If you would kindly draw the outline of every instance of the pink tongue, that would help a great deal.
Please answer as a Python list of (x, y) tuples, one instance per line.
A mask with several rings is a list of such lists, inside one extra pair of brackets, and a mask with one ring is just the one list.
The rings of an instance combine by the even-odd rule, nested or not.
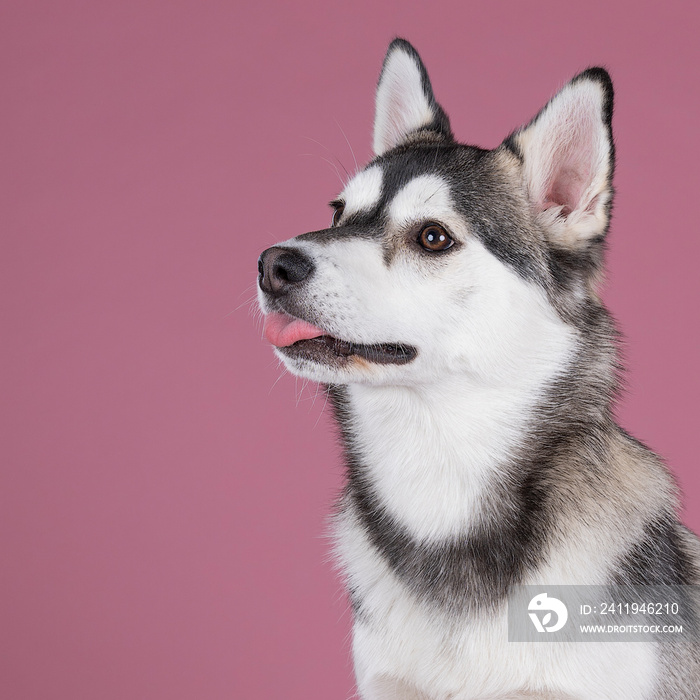
[(282, 313), (272, 313), (265, 316), (264, 329), (264, 334), (266, 339), (272, 344), (277, 347), (285, 347), (291, 345), (300, 340), (314, 338), (325, 335), (324, 331), (300, 319), (297, 319)]

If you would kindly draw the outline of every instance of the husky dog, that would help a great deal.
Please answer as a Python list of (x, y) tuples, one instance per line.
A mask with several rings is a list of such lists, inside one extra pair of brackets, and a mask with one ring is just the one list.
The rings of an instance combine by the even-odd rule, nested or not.
[(263, 252), (259, 261), (259, 299), (266, 317), (265, 334), (290, 372), (327, 385), (345, 445), (348, 479), (335, 520), (337, 551), (347, 582), (354, 615), (353, 651), (359, 695), (366, 700), (445, 700), (539, 698), (693, 700), (700, 698), (700, 649), (696, 637), (677, 643), (508, 643), (506, 598), (515, 586), (530, 584), (623, 585), (666, 584), (690, 586), (700, 583), (700, 546), (695, 536), (677, 521), (676, 485), (658, 458), (614, 423), (613, 408), (619, 377), (615, 327), (598, 294), (613, 193), (612, 85), (607, 71), (592, 67), (573, 78), (530, 123), (509, 135), (494, 151), (456, 143), (446, 114), (435, 98), (423, 62), (410, 44), (399, 38), (390, 44), (377, 86), (373, 144), (376, 157), (352, 178), (333, 203), (332, 227), (300, 235)]

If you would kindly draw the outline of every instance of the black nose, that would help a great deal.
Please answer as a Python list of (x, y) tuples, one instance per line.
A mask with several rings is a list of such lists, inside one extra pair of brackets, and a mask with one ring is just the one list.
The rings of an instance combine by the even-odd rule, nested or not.
[(298, 285), (309, 277), (314, 268), (312, 261), (300, 251), (295, 249), (278, 247), (273, 247), (264, 251), (258, 260), (259, 282), (260, 288), (265, 292), (274, 296), (281, 296), (287, 293), (294, 285)]

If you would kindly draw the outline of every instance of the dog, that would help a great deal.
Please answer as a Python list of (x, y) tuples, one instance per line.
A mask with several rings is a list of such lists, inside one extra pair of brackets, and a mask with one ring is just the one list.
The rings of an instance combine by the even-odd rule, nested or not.
[[(396, 38), (388, 48), (377, 87), (373, 140), (375, 158), (351, 179), (333, 203), (331, 227), (300, 235), (264, 251), (258, 261), (259, 304), (265, 315), (265, 335), (290, 373), (325, 384), (341, 431), (347, 465), (347, 483), (334, 518), (336, 550), (353, 609), (353, 655), (359, 696), (366, 700), (584, 699), (695, 700), (700, 697), (700, 644), (695, 630), (672, 642), (572, 643), (537, 644), (508, 641), (508, 599), (518, 586), (696, 586), (700, 581), (700, 543), (678, 520), (676, 485), (658, 457), (614, 423), (613, 407), (620, 380), (616, 329), (598, 294), (613, 196), (614, 147), (612, 134), (613, 86), (606, 70), (594, 66), (576, 76), (529, 122), (492, 151), (457, 143), (419, 55), (409, 42)], [(700, 609), (692, 596), (686, 622), (692, 622)]]

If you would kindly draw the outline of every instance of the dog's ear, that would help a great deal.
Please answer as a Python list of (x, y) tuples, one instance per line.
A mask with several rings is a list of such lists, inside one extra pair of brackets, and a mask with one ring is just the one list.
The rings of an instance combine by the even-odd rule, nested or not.
[(611, 126), (613, 103), (613, 88), (609, 75), (604, 69), (595, 67), (584, 71), (568, 83), (529, 124), (507, 138), (505, 144), (522, 159), (525, 186), (539, 222), (555, 245), (571, 249), (583, 249), (592, 242), (601, 240), (607, 230), (613, 193), (614, 148)]
[(427, 72), (418, 54), (411, 44), (403, 39), (397, 38), (390, 44), (384, 61), (377, 88), (373, 143), (374, 152), (378, 156), (408, 141), (410, 137), (452, 139), (448, 117), (434, 98)]

